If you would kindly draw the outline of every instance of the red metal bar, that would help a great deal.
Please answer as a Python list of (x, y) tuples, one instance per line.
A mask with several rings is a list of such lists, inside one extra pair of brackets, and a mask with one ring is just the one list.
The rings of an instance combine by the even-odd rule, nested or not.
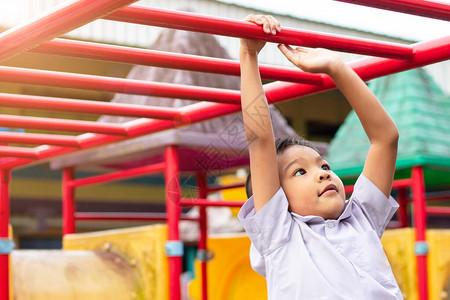
[(142, 176), (157, 172), (162, 172), (165, 168), (165, 162), (160, 163), (124, 170), (106, 174), (99, 175), (83, 178), (71, 180), (68, 184), (68, 186), (75, 188), (75, 187), (84, 186), (103, 183), (106, 182), (111, 182), (129, 178), (133, 178)]
[(393, 181), (392, 188), (395, 189), (401, 189), (405, 188), (410, 187), (413, 183), (412, 179), (408, 178), (406, 179), (398, 179)]
[[(200, 233), (200, 237), (198, 243), (198, 250), (203, 253), (201, 263), (201, 271), (202, 293), (202, 300), (208, 300), (208, 292), (207, 263), (206, 259), (207, 255), (206, 253), (207, 249), (207, 238), (208, 222), (206, 208), (205, 206), (199, 206), (199, 215), (200, 223), (199, 221)], [(206, 198), (208, 191), (205, 173), (197, 173), (198, 198)]]
[[(413, 194), (414, 216), (414, 222), (416, 238), (416, 243), (422, 243), (426, 242), (426, 222), (425, 199), (425, 190), (423, 172), (423, 168), (420, 166), (416, 166), (412, 168), (412, 182), (413, 180), (412, 189)], [(418, 283), (419, 297), (420, 300), (428, 300), (428, 289), (427, 266), (427, 254), (416, 254), (417, 260)]]
[(74, 188), (70, 186), (70, 182), (74, 179), (74, 171), (73, 167), (68, 167), (63, 170), (62, 179), (62, 190), (63, 212), (63, 235), (75, 233), (75, 214), (76, 210), (74, 200), (75, 202), (74, 196), (75, 192)]
[(408, 196), (406, 192), (406, 188), (399, 188), (397, 191), (397, 200), (399, 204), (398, 215), (400, 226), (401, 227), (408, 227)]
[[(399, 179), (393, 181), (392, 188), (394, 189), (398, 188), (399, 189), (409, 187), (412, 185), (412, 180), (410, 179)], [(348, 194), (352, 193), (354, 188), (354, 185), (345, 185), (344, 188), (345, 193)]]
[(38, 159), (38, 157), (34, 149), (34, 148), (15, 147), (5, 146), (0, 146), (0, 156), (16, 157), (34, 159)]
[(426, 17), (450, 21), (450, 5), (441, 2), (418, 0), (375, 0), (377, 1), (369, 0), (334, 0), (338, 1), (372, 7), (382, 9), (394, 11)]
[[(355, 69), (362, 79), (367, 80), (414, 68), (446, 60), (450, 58), (450, 52), (447, 50), (450, 45), (450, 36), (439, 39), (415, 44), (412, 46), (416, 51), (416, 55), (413, 62), (404, 62), (395, 60), (374, 58), (370, 58), (349, 64)], [(293, 99), (334, 88), (335, 87), (330, 79), (325, 81), (324, 85), (320, 87), (302, 84), (284, 83), (272, 83), (265, 86), (266, 95), (270, 103), (275, 103)], [(197, 103), (180, 109), (182, 112), (182, 120), (176, 126), (180, 126), (206, 120), (236, 112), (240, 110), (239, 106), (215, 103)], [(148, 120), (144, 122), (140, 121), (133, 122), (133, 128), (129, 128), (129, 137), (137, 136), (175, 127), (174, 124), (164, 120)], [(84, 148), (96, 146), (120, 140), (116, 137), (106, 136), (102, 135), (94, 136), (90, 134), (86, 141)], [(0, 167), (7, 168), (14, 168), (28, 164), (31, 160), (19, 159), (5, 159), (0, 161)], [(55, 149), (52, 155), (55, 156), (61, 154), (61, 149)], [(51, 157), (50, 153), (47, 157)]]
[(437, 192), (427, 193), (426, 196), (426, 201), (450, 201), (450, 191), (443, 191), (441, 192)]
[(445, 216), (450, 216), (450, 207), (438, 206), (427, 206), (425, 209), (426, 214), (438, 215)]
[(246, 202), (244, 201), (211, 201), (207, 199), (193, 198), (182, 198), (179, 205), (188, 207), (193, 206), (206, 207), (210, 206), (219, 207), (240, 207)]
[(0, 93), (0, 106), (51, 110), (54, 111), (62, 111), (79, 112), (106, 115), (115, 115), (144, 118), (153, 118), (173, 120), (179, 115), (177, 109), (168, 107), (156, 107), (141, 105), (105, 102), (59, 98), (36, 96), (19, 95)]
[[(240, 66), (238, 61), (216, 58), (151, 50), (87, 42), (59, 39), (55, 39), (30, 50), (30, 52), (73, 57), (89, 59), (103, 60), (123, 63), (161, 67), (212, 73), (229, 75), (240, 76)], [(320, 85), (322, 82), (322, 75), (307, 73), (297, 69), (265, 65), (262, 64), (259, 66), (262, 79), (274, 81), (279, 80)]]
[(0, 143), (30, 144), (41, 144), (56, 145), (70, 147), (79, 148), (80, 146), (76, 136), (71, 136), (60, 135), (44, 134), (26, 133), (16, 132), (0, 132)]
[[(217, 186), (209, 187), (207, 189), (208, 193), (212, 193), (218, 191), (225, 190), (223, 189), (228, 189), (244, 187), (245, 185), (246, 184), (238, 183), (237, 184), (233, 184), (221, 186)], [(204, 197), (199, 197), (202, 198), (206, 198)]]
[[(167, 221), (167, 214), (163, 213), (122, 213), (100, 212), (79, 212), (74, 214), (77, 221)], [(180, 220), (193, 221), (198, 222), (200, 219), (183, 214), (180, 215)]]
[(0, 81), (5, 82), (40, 85), (56, 87), (95, 90), (118, 93), (143, 95), (203, 101), (208, 101), (235, 104), (240, 104), (240, 95), (239, 91), (223, 89), (174, 84), (128, 79), (100, 76), (71, 73), (28, 69), (0, 66)]
[(408, 198), (406, 188), (399, 188), (397, 192), (397, 200), (399, 204), (399, 208), (398, 212), (399, 220), (400, 227), (408, 227), (408, 216), (407, 212)]
[(119, 10), (102, 18), (104, 19), (170, 28), (236, 37), (262, 40), (271, 42), (303, 46), (308, 47), (323, 47), (339, 51), (392, 58), (399, 59), (412, 59), (414, 54), (411, 48), (404, 45), (350, 37), (336, 35), (284, 27), (276, 36), (266, 35), (260, 26), (248, 22), (223, 18), (207, 16), (195, 13), (148, 7), (134, 5)]
[(136, 1), (137, 0), (80, 0), (78, 1), (68, 1), (52, 10), (40, 15), (24, 24), (20, 26), (16, 26), (0, 34), (0, 43), (2, 46), (0, 50), (0, 62), (21, 53), (42, 43), (97, 19), (102, 16), (113, 11)]
[[(179, 242), (179, 218), (181, 211), (179, 204), (180, 200), (179, 163), (178, 150), (177, 146), (167, 146), (165, 152), (165, 158), (166, 168), (165, 172), (166, 192), (166, 209), (168, 217), (167, 219), (168, 233), (168, 242)], [(171, 300), (181, 300), (181, 295), (180, 278), (182, 271), (182, 256), (168, 256), (169, 272), (169, 295)]]
[(20, 116), (6, 115), (0, 115), (0, 126), (15, 128), (26, 128), (73, 132), (88, 132), (118, 135), (127, 136), (126, 130), (122, 124), (105, 123), (99, 122), (85, 121), (62, 119)]
[[(0, 239), (8, 239), (9, 237), (8, 233), (9, 233), (8, 227), (9, 223), (10, 213), (9, 185), (10, 179), (10, 170), (0, 169)], [(10, 278), (9, 263), (9, 255), (5, 254), (0, 254), (0, 299), (10, 299), (9, 282)]]

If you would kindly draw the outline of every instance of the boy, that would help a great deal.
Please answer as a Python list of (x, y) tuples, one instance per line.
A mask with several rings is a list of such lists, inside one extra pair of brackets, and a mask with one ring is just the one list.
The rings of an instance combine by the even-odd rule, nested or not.
[[(329, 165), (307, 141), (293, 138), (281, 140), (275, 145), (272, 127), (258, 69), (257, 56), (265, 42), (242, 39), (240, 48), (242, 108), (250, 159), (251, 180), (253, 195), (242, 207), (239, 217), (252, 242), (250, 257), (253, 268), (266, 278), (269, 299), (403, 299), (379, 240), (387, 224), (399, 206), (390, 195), (396, 161), (398, 134), (396, 125), (361, 79), (334, 53), (325, 49), (292, 48), (287, 45), (278, 45), (282, 53), (296, 66), (307, 72), (328, 74), (347, 99), (357, 114), (370, 141), (370, 146), (362, 173), (358, 179), (352, 196), (346, 202), (343, 183), (331, 170)], [(250, 15), (245, 20), (262, 26), (265, 33), (276, 35), (281, 29), (280, 24), (272, 16)], [(262, 117), (257, 120), (250, 117), (255, 112)]]

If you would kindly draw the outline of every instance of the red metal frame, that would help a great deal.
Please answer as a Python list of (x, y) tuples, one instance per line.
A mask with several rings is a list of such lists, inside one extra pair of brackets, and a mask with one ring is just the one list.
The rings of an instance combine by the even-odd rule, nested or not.
[[(49, 54), (189, 70), (239, 76), (239, 63), (235, 61), (92, 43), (54, 39), (64, 33), (101, 17), (105, 19), (229, 36), (257, 39), (278, 43), (327, 48), (341, 51), (385, 57), (370, 57), (348, 64), (365, 80), (450, 59), (450, 36), (407, 46), (403, 45), (295, 29), (285, 28), (276, 36), (265, 35), (258, 26), (246, 22), (177, 11), (136, 6), (122, 8), (134, 0), (81, 0), (66, 4), (21, 26), (17, 26), (0, 34), (0, 60), (4, 60), (26, 51)], [(148, 118), (117, 124), (46, 118), (0, 115), (0, 126), (52, 130), (84, 133), (77, 136), (0, 132), (0, 191), (0, 238), (7, 237), (9, 218), (9, 190), (10, 170), (64, 154), (193, 123), (240, 111), (240, 95), (238, 91), (149, 82), (118, 78), (6, 67), (0, 67), (0, 80), (4, 81), (165, 97), (205, 101), (177, 109), (46, 97), (0, 94), (0, 105), (4, 106)], [(169, 241), (179, 241), (178, 223), (180, 219), (199, 222), (201, 230), (199, 250), (207, 251), (206, 238), (207, 231), (206, 206), (222, 206), (239, 207), (243, 202), (222, 202), (205, 200), (207, 194), (222, 188), (208, 187), (203, 174), (198, 175), (199, 194), (197, 199), (180, 199), (178, 150), (174, 145), (166, 149), (164, 163), (75, 180), (73, 167), (63, 170), (63, 202), (64, 234), (75, 232), (75, 220), (133, 220), (144, 221), (167, 220)], [(128, 178), (161, 171), (165, 171), (167, 214), (76, 213), (74, 197), (76, 187)], [(260, 65), (262, 79), (287, 81), (268, 84), (264, 87), (269, 103), (276, 103), (335, 88), (331, 78), (321, 74), (311, 74), (286, 68)], [(411, 179), (395, 181), (393, 187), (399, 189), (399, 200), (403, 208), (408, 202), (405, 189), (412, 186), (416, 237), (417, 242), (425, 242), (426, 214), (450, 215), (448, 208), (425, 206), (423, 170), (420, 166), (413, 168)], [(337, 0), (445, 20), (450, 20), (450, 6), (439, 2), (414, 0), (379, 0), (375, 1), (355, 0)], [(180, 299), (181, 256), (170, 256), (169, 260), (170, 296), (172, 300)], [(0, 255), (0, 299), (9, 299), (8, 255)], [(426, 255), (417, 255), (420, 300), (427, 299), (427, 276)], [(181, 206), (200, 206), (200, 218), (191, 218), (181, 214)], [(207, 264), (202, 262), (202, 299), (207, 299)], [(4, 143), (41, 145), (33, 148), (4, 146)], [(407, 225), (406, 210), (401, 209), (399, 226)], [(345, 192), (350, 192), (353, 187), (347, 187)]]

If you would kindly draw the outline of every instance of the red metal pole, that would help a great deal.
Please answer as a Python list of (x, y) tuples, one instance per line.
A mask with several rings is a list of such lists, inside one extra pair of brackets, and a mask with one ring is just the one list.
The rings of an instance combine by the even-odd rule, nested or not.
[(38, 157), (36, 153), (33, 148), (16, 147), (4, 146), (0, 146), (0, 156), (17, 157), (33, 159), (38, 159)]
[(166, 253), (168, 257), (169, 267), (169, 290), (170, 300), (181, 300), (181, 289), (180, 284), (182, 269), (182, 263), (183, 249), (182, 243), (179, 239), (179, 218), (181, 211), (179, 204), (180, 200), (179, 164), (178, 149), (176, 146), (167, 146), (165, 152), (165, 156), (166, 170), (165, 174), (166, 190), (166, 207), (167, 211), (168, 241), (166, 245)]
[[(8, 233), (8, 229), (10, 213), (9, 185), (10, 179), (10, 170), (0, 169), (0, 242), (8, 242), (9, 237)], [(3, 253), (5, 254), (0, 254), (0, 299), (9, 299), (10, 295), (9, 286), (10, 275), (9, 266), (9, 254)]]
[[(167, 214), (163, 213), (125, 213), (95, 212), (79, 212), (74, 214), (77, 221), (86, 221), (90, 220), (101, 221), (167, 221)], [(194, 221), (198, 222), (200, 220), (194, 217), (188, 216), (181, 214), (179, 220)]]
[(73, 132), (90, 132), (125, 136), (128, 134), (122, 124), (117, 124), (101, 122), (85, 121), (61, 119), (22, 116), (4, 115), (0, 115), (0, 126), (15, 128), (25, 128), (38, 129)]
[(382, 9), (394, 11), (426, 17), (450, 21), (450, 5), (440, 2), (429, 1), (419, 0), (375, 0), (377, 1), (369, 0), (334, 0), (338, 1), (350, 3), (372, 7)]
[[(450, 36), (439, 39), (415, 44), (413, 46), (416, 52), (416, 56), (413, 62), (407, 62), (395, 60), (374, 58), (370, 58), (355, 62), (350, 64), (357, 72), (363, 80), (367, 80), (413, 68), (442, 61), (450, 58), (450, 52), (447, 50), (450, 45)], [(133, 126), (127, 126), (129, 137), (137, 136), (166, 129), (185, 124), (189, 124), (229, 114), (240, 110), (240, 106), (214, 103), (196, 103), (180, 109), (182, 112), (182, 122), (175, 123), (163, 120), (150, 120), (133, 122)], [(333, 82), (329, 78), (324, 85), (320, 87), (302, 84), (284, 83), (272, 83), (265, 86), (265, 91), (270, 103), (276, 103), (327, 90), (334, 88)], [(83, 135), (83, 148), (87, 148), (104, 144), (119, 140), (119, 138), (110, 136), (89, 134), (88, 136)], [(19, 159), (5, 159), (0, 161), (0, 167), (5, 168), (15, 168), (29, 163), (31, 160)], [(48, 152), (47, 158), (71, 151), (52, 148)]]
[(180, 99), (188, 99), (200, 101), (206, 101), (226, 103), (240, 105), (240, 95), (239, 91), (216, 88), (202, 87), (198, 87), (187, 85), (153, 82), (137, 80), (91, 75), (61, 72), (39, 70), (0, 66), (0, 81), (5, 82), (40, 85), (47, 86), (69, 88), (105, 91), (117, 93), (144, 95)]
[[(207, 236), (208, 224), (206, 208), (205, 206), (199, 206), (199, 214), (200, 222), (199, 220), (200, 231), (200, 235), (198, 245), (198, 251), (201, 264), (202, 300), (207, 300), (208, 298), (207, 262), (208, 258), (207, 249)], [(208, 190), (205, 173), (197, 173), (198, 198), (206, 198)]]
[(80, 0), (78, 1), (68, 1), (52, 10), (42, 14), (20, 26), (16, 26), (0, 34), (0, 43), (2, 46), (0, 50), (0, 62), (23, 52), (53, 38), (93, 21), (106, 14), (137, 1), (135, 0)]
[(26, 133), (16, 132), (8, 132), (0, 132), (0, 143), (30, 144), (43, 144), (63, 146), (70, 147), (79, 148), (80, 146), (76, 136), (71, 136), (60, 135), (44, 134)]
[(262, 40), (271, 42), (310, 47), (322, 47), (339, 51), (392, 58), (399, 59), (412, 59), (414, 54), (411, 48), (404, 45), (377, 41), (373, 40), (356, 38), (283, 27), (281, 31), (275, 36), (265, 34), (260, 26), (245, 21), (223, 18), (207, 16), (194, 13), (133, 5), (119, 10), (102, 18), (111, 20), (118, 21), (185, 30), (243, 38)]
[[(238, 61), (216, 58), (151, 50), (87, 42), (59, 39), (55, 39), (30, 50), (31, 52), (90, 59), (102, 60), (132, 64), (161, 67), (212, 73), (229, 75), (240, 76), (240, 66)], [(322, 75), (307, 73), (297, 69), (265, 65), (261, 64), (260, 69), (261, 78), (267, 80), (275, 81), (276, 80), (320, 85), (322, 82)]]
[(38, 96), (19, 95), (0, 93), (0, 106), (5, 107), (13, 107), (51, 110), (54, 111), (64, 111), (90, 113), (93, 114), (116, 115), (143, 118), (154, 118), (172, 120), (178, 117), (178, 111), (176, 108), (164, 107), (155, 107), (149, 106), (107, 102), (68, 99)]
[(400, 227), (407, 227), (408, 225), (408, 219), (407, 210), (408, 200), (406, 188), (399, 188), (397, 191), (397, 200), (399, 204), (399, 208), (398, 212)]
[(425, 200), (425, 190), (423, 172), (423, 168), (420, 166), (416, 166), (412, 168), (412, 179), (413, 183), (412, 186), (414, 210), (414, 221), (416, 238), (415, 251), (417, 259), (418, 284), (419, 296), (420, 300), (428, 300), (428, 288), (427, 263), (428, 245), (426, 241), (426, 223)]
[(188, 207), (192, 206), (207, 207), (209, 206), (214, 207), (240, 207), (246, 202), (244, 201), (211, 201), (207, 199), (191, 198), (182, 198), (180, 202), (181, 206), (185, 206)]
[(75, 233), (75, 214), (76, 210), (74, 201), (75, 201), (74, 197), (75, 191), (71, 185), (71, 181), (74, 180), (74, 167), (68, 167), (63, 170), (62, 179), (62, 190), (63, 212), (63, 235)]
[(450, 207), (438, 206), (428, 206), (425, 208), (425, 212), (428, 214), (446, 216), (450, 216)]

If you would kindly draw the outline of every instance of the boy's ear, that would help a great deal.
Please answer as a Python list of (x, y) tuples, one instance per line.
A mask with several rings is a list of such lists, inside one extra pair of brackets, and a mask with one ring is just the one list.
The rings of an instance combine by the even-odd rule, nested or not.
[(251, 197), (253, 193), (252, 190), (251, 179), (251, 175), (249, 172), (249, 176), (248, 174), (245, 184), (245, 189), (247, 197), (248, 198), (250, 198)]

